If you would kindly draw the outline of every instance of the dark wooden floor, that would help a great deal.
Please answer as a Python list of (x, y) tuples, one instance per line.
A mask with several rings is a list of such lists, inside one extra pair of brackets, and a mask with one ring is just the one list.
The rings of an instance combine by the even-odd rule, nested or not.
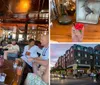
[[(68, 25), (61, 25), (55, 20), (54, 22), (53, 20), (53, 25), (50, 29), (51, 40), (53, 41), (62, 42), (72, 42), (71, 35), (71, 30), (72, 24)], [(85, 24), (84, 37), (83, 42), (100, 42), (100, 20), (99, 23), (95, 25), (91, 24)], [(75, 19), (72, 20), (75, 21)]]

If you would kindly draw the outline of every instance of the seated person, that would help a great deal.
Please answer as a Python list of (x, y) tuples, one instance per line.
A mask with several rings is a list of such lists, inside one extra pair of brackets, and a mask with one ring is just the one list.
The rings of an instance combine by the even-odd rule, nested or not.
[[(49, 60), (47, 61), (42, 61), (40, 60), (41, 63), (39, 63), (47, 69), (43, 70), (46, 72), (41, 76), (43, 77), (40, 77), (37, 75), (33, 73), (28, 73), (27, 77), (25, 81), (24, 85), (49, 85)], [(39, 61), (35, 60), (33, 61), (37, 62)]]
[[(41, 49), (37, 46), (36, 47), (34, 39), (30, 39), (29, 42), (29, 44), (28, 45), (24, 47), (24, 51), (23, 51), (21, 59), (24, 61), (29, 68), (32, 68), (32, 62), (28, 62), (28, 59), (29, 57), (36, 58), (38, 57), (38, 54), (36, 53), (41, 53)], [(34, 70), (34, 69), (33, 68), (33, 70)]]
[(12, 40), (12, 43), (7, 45), (8, 46), (4, 46), (3, 49), (9, 49), (5, 51), (4, 52), (4, 59), (7, 59), (9, 57), (13, 57), (17, 58), (18, 57), (19, 47), (16, 43), (16, 41), (14, 40)]
[[(34, 66), (32, 67), (35, 68), (35, 74), (42, 77), (44, 71), (43, 70), (45, 70), (45, 67), (44, 66), (42, 66), (42, 62), (47, 62), (49, 60), (49, 48), (48, 45), (49, 45), (49, 38), (48, 35), (46, 35), (41, 37), (41, 45), (45, 47), (43, 47), (40, 58), (32, 58), (32, 57), (30, 57), (28, 59), (29, 62), (32, 62)], [(41, 66), (40, 66), (40, 69), (36, 68), (38, 66), (34, 67), (36, 65), (40, 64)], [(39, 72), (39, 71), (41, 71)], [(36, 61), (35, 60), (36, 60)], [(41, 72), (42, 71), (42, 72)]]
[[(35, 68), (37, 68), (35, 64), (35, 67), (33, 63), (33, 66), (31, 61), (30, 63), (28, 60), (29, 57), (36, 58), (38, 57), (38, 54), (36, 53), (40, 53), (41, 55), (41, 50), (37, 45), (36, 47), (35, 43), (34, 39), (30, 39), (28, 42), (28, 45), (24, 47), (24, 52), (23, 50), (22, 56), (19, 60), (18, 58), (19, 62), (25, 62), (25, 64), (26, 64), (24, 69), (25, 69), (23, 73), (22, 79), (23, 78), (21, 82), (21, 85), (23, 85), (24, 81), (25, 80), (28, 73), (29, 72), (33, 72), (34, 71), (35, 73)], [(34, 66), (34, 68), (31, 67)]]

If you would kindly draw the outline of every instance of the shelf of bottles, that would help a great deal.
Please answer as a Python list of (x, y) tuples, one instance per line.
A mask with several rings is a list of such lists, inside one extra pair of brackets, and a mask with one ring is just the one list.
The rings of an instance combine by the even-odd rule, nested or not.
[(30, 13), (29, 12), (29, 17), (32, 21), (32, 19), (37, 20), (48, 20), (49, 18), (49, 12), (47, 11), (41, 10), (43, 11), (38, 12), (38, 11)]
[(41, 36), (44, 35), (48, 34), (48, 27), (46, 26), (33, 26), (29, 28), (28, 27), (27, 39), (28, 41), (28, 36), (31, 35), (33, 36), (31, 37), (35, 40), (40, 40)]
[[(32, 12), (29, 13), (28, 17), (31, 19), (48, 19), (49, 17), (49, 11), (47, 10), (41, 10), (40, 12), (36, 11)], [(27, 14), (28, 13), (15, 13), (17, 14), (13, 14), (13, 18), (25, 19)]]

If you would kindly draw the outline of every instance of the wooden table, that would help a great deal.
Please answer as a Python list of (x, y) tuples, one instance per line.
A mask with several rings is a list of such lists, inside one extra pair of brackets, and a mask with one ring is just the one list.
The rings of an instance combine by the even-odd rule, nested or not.
[[(53, 20), (53, 25), (50, 29), (50, 36), (52, 41), (61, 42), (72, 42), (71, 33), (72, 24), (66, 25), (61, 25), (55, 20), (54, 22)], [(99, 19), (99, 23), (95, 25), (91, 24), (85, 24), (84, 37), (83, 42), (100, 42), (100, 21)], [(76, 21), (74, 17), (72, 17), (73, 21)]]
[[(2, 73), (2, 72), (7, 74), (7, 76), (4, 83), (6, 83), (3, 85), (7, 84), (8, 85), (20, 85), (21, 80), (24, 68), (24, 64), (23, 63), (23, 67), (22, 71), (21, 76), (18, 76), (16, 73), (16, 69), (13, 68), (13, 61), (11, 61), (5, 60), (4, 62), (4, 66), (0, 68), (0, 73)], [(14, 84), (12, 83), (15, 82)], [(17, 81), (17, 82), (16, 83), (16, 81)], [(0, 85), (1, 85), (1, 84), (0, 83)]]

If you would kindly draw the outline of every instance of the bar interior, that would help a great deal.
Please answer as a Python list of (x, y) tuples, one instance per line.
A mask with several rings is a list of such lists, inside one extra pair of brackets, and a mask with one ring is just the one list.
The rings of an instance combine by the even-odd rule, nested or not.
[[(41, 36), (46, 35), (50, 32), (48, 32), (49, 22), (49, 1), (47, 0), (1, 0), (0, 3), (0, 85), (24, 85), (25, 76), (24, 75), (25, 72), (29, 72), (28, 69), (25, 69), (25, 64), (24, 62), (20, 62), (18, 65), (19, 67), (17, 72), (14, 68), (14, 67), (16, 68), (15, 62), (19, 62), (15, 59), (19, 59), (21, 57), (24, 50), (24, 48), (28, 43), (29, 40), (32, 39), (31, 41), (34, 40), (35, 45), (37, 45), (40, 49), (44, 48), (41, 46), (40, 38), (41, 40)], [(12, 43), (12, 42), (17, 44), (16, 49), (18, 45), (19, 46), (19, 50), (17, 54), (18, 55), (13, 55), (13, 57), (9, 55), (7, 59), (4, 58), (4, 51), (8, 50), (7, 48), (3, 48), (9, 44), (13, 44)], [(1, 76), (5, 77), (4, 78), (3, 81)], [(11, 45), (7, 46), (9, 47)]]

